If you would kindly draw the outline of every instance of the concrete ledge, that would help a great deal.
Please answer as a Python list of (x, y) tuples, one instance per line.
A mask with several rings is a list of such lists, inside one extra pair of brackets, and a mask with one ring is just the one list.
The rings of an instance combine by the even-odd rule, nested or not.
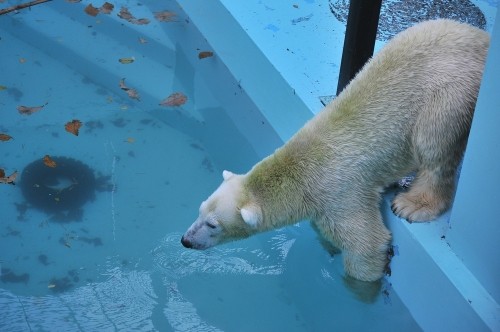
[(393, 195), (388, 195), (385, 199), (383, 206), (384, 219), (393, 233), (393, 244), (396, 248), (396, 255), (391, 262), (392, 276), (388, 278), (391, 284), (417, 321), (424, 330), (435, 331), (484, 331), (500, 329), (500, 307), (453, 251), (446, 240), (446, 233), (449, 228), (448, 222), (449, 212), (431, 223), (417, 223), (411, 224), (395, 216), (390, 209), (390, 202)]

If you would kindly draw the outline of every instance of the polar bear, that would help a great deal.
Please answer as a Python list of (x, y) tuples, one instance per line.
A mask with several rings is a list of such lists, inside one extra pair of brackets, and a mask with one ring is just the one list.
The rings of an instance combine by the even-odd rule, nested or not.
[(247, 174), (239, 175), (224, 170), (222, 183), (208, 199), (201, 204), (198, 217), (180, 240), (186, 248), (204, 249), (232, 240), (293, 224), (306, 219), (310, 220), (322, 236), (342, 251), (346, 274), (362, 281), (374, 281), (380, 279), (388, 262), (387, 253), (392, 235), (384, 225), (379, 206), (384, 189), (409, 173), (416, 172), (416, 177), (408, 191), (398, 194), (391, 204), (395, 214), (410, 221), (425, 221), (432, 220), (450, 207), (454, 195), (456, 171), (464, 151), (476, 102), (489, 42), (488, 33), (474, 27), (449, 20), (441, 19), (418, 24), (397, 35), (374, 57), (368, 62), (338, 97), (308, 122), (283, 146), (257, 164)]

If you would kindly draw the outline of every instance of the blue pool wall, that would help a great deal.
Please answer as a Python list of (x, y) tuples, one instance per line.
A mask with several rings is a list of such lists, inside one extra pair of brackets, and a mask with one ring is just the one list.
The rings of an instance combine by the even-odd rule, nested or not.
[(500, 160), (500, 95), (500, 18), (498, 14), (492, 34), (493, 38), (489, 52), (488, 59), (478, 100), (455, 199), (448, 239), (450, 245), (468, 268), (481, 282), (498, 303), (500, 303), (500, 260), (497, 256), (500, 252), (500, 190), (496, 184), (499, 170), (498, 164)]
[[(182, 7), (211, 46), (216, 52), (217, 56), (256, 106), (267, 122), (271, 124), (281, 142), (274, 141), (272, 145), (262, 142), (265, 149), (259, 151), (261, 156), (265, 156), (293, 135), (312, 115), (310, 109), (278, 71), (229, 11), (221, 1), (200, 2), (195, 0), (182, 1)], [(235, 118), (236, 125), (250, 119)], [(258, 132), (259, 128), (254, 128), (253, 135), (259, 136)], [(275, 110), (287, 110), (279, 113)]]
[[(464, 331), (477, 331), (500, 330), (500, 309), (498, 298), (499, 261), (496, 257), (499, 247), (500, 229), (498, 223), (498, 195), (495, 191), (494, 182), (496, 168), (495, 163), (500, 150), (496, 144), (499, 134), (495, 129), (498, 122), (498, 87), (500, 83), (499, 66), (500, 29), (497, 10), (491, 48), (468, 147), (453, 213), (448, 212), (432, 223), (410, 224), (394, 216), (390, 209), (391, 193), (385, 197), (381, 207), (385, 220), (393, 234), (393, 242), (397, 249), (391, 265), (394, 274), (388, 279), (423, 330)], [(300, 98), (281, 73), (228, 9), (225, 0), (214, 1), (209, 4), (193, 0), (182, 1), (182, 7), (233, 76), (253, 101), (265, 120), (270, 123), (280, 140), (278, 145), (276, 141), (260, 146), (259, 155), (265, 156), (287, 139), (318, 111), (318, 106), (310, 103), (307, 98)], [(245, 126), (246, 119), (235, 114), (232, 120)], [(314, 47), (314, 42), (305, 46)]]

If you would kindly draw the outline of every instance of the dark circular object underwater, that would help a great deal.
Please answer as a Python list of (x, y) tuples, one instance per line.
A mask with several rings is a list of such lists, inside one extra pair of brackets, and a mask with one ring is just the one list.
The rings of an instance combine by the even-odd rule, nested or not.
[[(396, 34), (421, 21), (442, 18), (451, 19), (472, 25), (484, 30), (487, 22), (484, 14), (479, 7), (469, 0), (384, 0), (382, 4), (377, 35), (377, 39), (383, 41), (389, 40)], [(349, 10), (350, 0), (329, 0), (330, 10), (337, 20), (346, 24)]]
[(93, 170), (85, 164), (75, 159), (64, 157), (51, 157), (52, 160), (56, 162), (56, 167), (47, 167), (42, 159), (37, 159), (25, 167), (22, 173), (20, 184), (21, 189), (26, 201), (34, 207), (50, 213), (79, 209), (84, 203), (95, 198), (96, 180)]

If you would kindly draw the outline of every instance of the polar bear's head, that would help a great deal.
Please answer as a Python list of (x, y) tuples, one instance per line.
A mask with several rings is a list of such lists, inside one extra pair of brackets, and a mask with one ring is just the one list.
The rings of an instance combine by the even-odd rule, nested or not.
[(190, 227), (182, 237), (181, 242), (185, 248), (202, 249), (206, 249), (214, 246), (218, 244), (238, 239), (245, 238), (259, 231), (262, 219), (262, 212), (259, 206), (253, 201), (250, 196), (243, 187), (244, 175), (237, 175), (225, 170), (223, 176), (224, 180), (214, 193), (205, 201), (200, 206), (198, 218)]

